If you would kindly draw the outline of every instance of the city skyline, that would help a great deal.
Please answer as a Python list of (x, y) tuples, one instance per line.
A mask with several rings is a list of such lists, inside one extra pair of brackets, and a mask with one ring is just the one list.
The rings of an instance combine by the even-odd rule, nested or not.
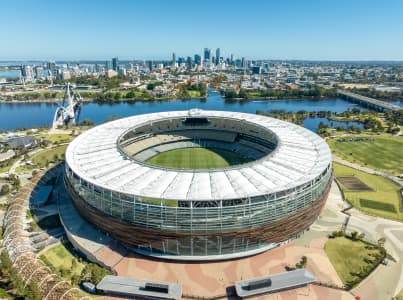
[(305, 3), (290, 0), (283, 3), (261, 3), (261, 1), (248, 1), (247, 6), (234, 5), (227, 1), (220, 2), (204, 1), (202, 7), (196, 8), (178, 0), (167, 3), (161, 1), (137, 2), (121, 1), (110, 3), (99, 1), (95, 4), (70, 1), (68, 5), (60, 1), (15, 1), (1, 5), (6, 12), (0, 22), (3, 29), (3, 40), (7, 42), (7, 46), (0, 49), (0, 60), (100, 60), (116, 56), (123, 60), (143, 59), (170, 60), (173, 52), (178, 57), (192, 56), (196, 54), (203, 55), (203, 49), (207, 47), (211, 50), (211, 55), (215, 56), (216, 48), (220, 48), (221, 57), (228, 57), (233, 53), (238, 57), (251, 59), (319, 60), (403, 60), (403, 41), (397, 37), (402, 35), (403, 21), (399, 15), (403, 8), (403, 2), (391, 0), (381, 3), (374, 1), (338, 1), (337, 5), (329, 1), (312, 1)]

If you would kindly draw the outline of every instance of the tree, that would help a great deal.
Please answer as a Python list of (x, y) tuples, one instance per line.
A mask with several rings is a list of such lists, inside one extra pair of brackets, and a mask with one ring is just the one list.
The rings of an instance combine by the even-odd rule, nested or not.
[(16, 187), (20, 186), (20, 179), (14, 174), (10, 174), (8, 179), (12, 186)]
[(352, 232), (350, 236), (351, 238), (351, 240), (356, 241), (358, 240), (359, 233), (355, 231), (353, 232)]
[(240, 90), (239, 95), (238, 94), (239, 98), (245, 99), (248, 99), (248, 95), (246, 91), (244, 90)]
[(307, 258), (306, 256), (302, 256), (300, 261), (296, 264), (296, 268), (305, 268), (307, 264)]
[(73, 286), (77, 286), (80, 284), (81, 278), (80, 280), (80, 275), (76, 274), (74, 274), (71, 278), (71, 283)]
[(1, 189), (1, 194), (4, 195), (8, 194), (10, 190), (9, 186), (8, 184), (4, 184)]
[(225, 90), (224, 94), (225, 98), (230, 99), (237, 98), (238, 96), (236, 92), (231, 90)]
[(40, 291), (38, 287), (35, 283), (31, 282), (25, 289), (25, 294), (24, 292), (25, 299), (30, 300), (38, 300), (42, 299), (42, 297)]
[(72, 261), (71, 268), (73, 271), (76, 267), (77, 269), (77, 264), (78, 264), (76, 259), (73, 258)]
[(94, 126), (95, 124), (92, 120), (87, 118), (88, 119), (85, 119), (78, 124), (81, 126)]
[(114, 96), (114, 100), (119, 101), (121, 98), (121, 93), (120, 92), (116, 92)]
[(85, 281), (89, 281), (95, 284), (99, 283), (105, 275), (110, 275), (111, 273), (110, 271), (101, 267), (96, 264), (92, 263), (88, 263), (90, 264), (86, 264), (82, 272), (81, 273), (80, 282)]
[(355, 106), (352, 110), (352, 113), (355, 114), (359, 114), (360, 113), (360, 109), (356, 107)]
[(126, 95), (125, 98), (127, 99), (131, 99), (135, 98), (135, 93), (133, 91), (129, 91)]

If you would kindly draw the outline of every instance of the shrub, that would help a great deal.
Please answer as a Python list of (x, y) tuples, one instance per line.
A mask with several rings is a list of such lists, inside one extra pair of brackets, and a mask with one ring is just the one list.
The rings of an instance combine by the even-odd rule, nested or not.
[(9, 184), (4, 184), (1, 189), (0, 193), (2, 194), (0, 195), (5, 195), (9, 193), (10, 189), (8, 185)]

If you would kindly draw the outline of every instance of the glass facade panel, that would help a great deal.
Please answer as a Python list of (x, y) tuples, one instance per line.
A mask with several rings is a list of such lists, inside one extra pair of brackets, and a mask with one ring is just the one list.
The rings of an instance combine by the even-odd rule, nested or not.
[(193, 202), (184, 202), (176, 206), (171, 204), (177, 199), (167, 199), (166, 205), (164, 201), (145, 201), (140, 197), (107, 190), (80, 179), (70, 168), (66, 167), (66, 179), (81, 199), (91, 206), (116, 219), (144, 228), (156, 229), (169, 233), (184, 233), (189, 235), (171, 239), (161, 238), (161, 240), (150, 243), (144, 243), (138, 246), (153, 252), (172, 255), (199, 256), (232, 254), (261, 248), (269, 245), (259, 235), (251, 236), (240, 236), (238, 232), (262, 227), (293, 215), (299, 211), (310, 206), (322, 196), (327, 188), (332, 175), (330, 165), (322, 174), (310, 182), (289, 190), (252, 198), (225, 200), (216, 201), (214, 206), (200, 205), (203, 200)]

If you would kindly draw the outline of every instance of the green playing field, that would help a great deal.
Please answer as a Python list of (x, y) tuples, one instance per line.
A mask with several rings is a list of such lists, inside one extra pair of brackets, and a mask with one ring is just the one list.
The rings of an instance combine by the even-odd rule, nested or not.
[(160, 166), (166, 167), (190, 169), (206, 169), (221, 168), (229, 166), (248, 162), (250, 160), (241, 156), (236, 153), (219, 149), (193, 148), (182, 148), (161, 153), (153, 157), (146, 161), (147, 163)]

